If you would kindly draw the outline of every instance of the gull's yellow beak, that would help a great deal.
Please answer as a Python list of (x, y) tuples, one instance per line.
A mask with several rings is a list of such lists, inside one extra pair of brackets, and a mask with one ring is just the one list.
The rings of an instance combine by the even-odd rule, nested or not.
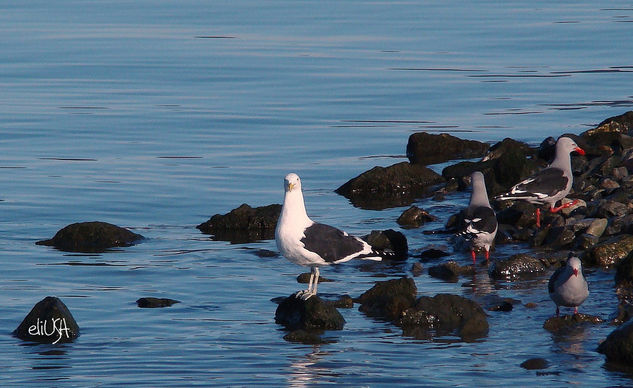
[(294, 189), (295, 185), (295, 183), (293, 183), (289, 182), (288, 185), (287, 189), (289, 190), (287, 191), (292, 191)]

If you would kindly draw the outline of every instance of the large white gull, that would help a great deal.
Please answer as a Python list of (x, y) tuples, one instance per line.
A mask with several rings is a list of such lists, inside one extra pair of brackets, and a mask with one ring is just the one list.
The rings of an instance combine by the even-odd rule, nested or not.
[(307, 299), (317, 293), (320, 266), (342, 263), (354, 259), (359, 259), (380, 261), (384, 257), (390, 257), (389, 253), (376, 251), (366, 242), (357, 237), (351, 236), (345, 232), (331, 226), (315, 222), (308, 217), (305, 206), (302, 191), (301, 181), (298, 175), (290, 172), (284, 179), (285, 196), (282, 208), (275, 232), (276, 244), (280, 253), (290, 261), (299, 265), (311, 267), (311, 274), (308, 288), (304, 291), (298, 292), (295, 296)]
[[(550, 212), (557, 212), (563, 209), (574, 205), (578, 202), (577, 200), (555, 207), (556, 202), (567, 196), (572, 188), (573, 178), (570, 153), (574, 151), (582, 155), (586, 154), (570, 137), (560, 137), (556, 144), (556, 151), (554, 160), (548, 167), (540, 171), (528, 178), (514, 185), (509, 192), (496, 197), (496, 199), (503, 200), (524, 200), (537, 205), (548, 204)], [(540, 208), (537, 207), (536, 214), (536, 226), (540, 228)]]

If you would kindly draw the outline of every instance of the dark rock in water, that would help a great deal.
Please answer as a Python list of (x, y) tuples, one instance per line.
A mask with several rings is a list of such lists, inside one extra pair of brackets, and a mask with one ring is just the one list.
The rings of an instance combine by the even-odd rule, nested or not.
[(488, 144), (470, 140), (463, 140), (448, 134), (430, 134), (425, 132), (413, 133), (410, 137), (409, 136), (406, 152), (411, 163), (425, 165), (440, 163), (457, 159), (466, 159), (480, 157), (489, 149)]
[(597, 351), (605, 355), (608, 362), (622, 363), (630, 366), (633, 362), (633, 320), (630, 320), (619, 327), (609, 334), (605, 340), (598, 346)]
[(324, 344), (328, 342), (321, 338), (322, 331), (319, 331), (298, 329), (290, 332), (283, 337), (286, 341), (304, 344), (311, 345), (315, 345)]
[[(305, 284), (309, 283), (311, 275), (311, 273), (301, 273), (301, 274), (297, 276), (297, 282), (300, 283)], [(320, 276), (319, 275), (318, 283), (333, 282), (333, 280)]]
[(237, 208), (224, 215), (217, 214), (213, 216), (205, 222), (196, 227), (203, 233), (213, 235), (214, 239), (236, 243), (242, 243), (270, 239), (274, 239), (274, 233), (281, 210), (282, 205), (276, 204), (253, 208), (246, 204), (243, 204)]
[(629, 288), (633, 288), (633, 253), (631, 253), (628, 255), (617, 264), (615, 278), (615, 282), (617, 286), (623, 286)]
[(333, 307), (322, 301), (318, 296), (314, 295), (306, 300), (297, 297), (293, 294), (280, 303), (276, 310), (275, 317), (275, 322), (284, 326), (289, 330), (341, 330), (346, 322), (341, 314)]
[(23, 340), (44, 343), (54, 344), (71, 342), (79, 336), (79, 327), (74, 318), (66, 306), (59, 298), (48, 296), (36, 304), (13, 333), (17, 337)]
[(257, 256), (261, 258), (266, 258), (277, 257), (279, 256), (278, 252), (273, 251), (265, 249), (255, 249), (253, 253)]
[(324, 300), (324, 303), (335, 308), (352, 308), (354, 304), (353, 299), (348, 295), (343, 295), (334, 300)]
[(403, 212), (397, 220), (397, 223), (404, 227), (416, 228), (422, 225), (426, 222), (435, 221), (437, 218), (431, 215), (426, 211), (415, 206), (411, 206), (411, 207)]
[(67, 226), (58, 231), (52, 239), (35, 242), (38, 245), (53, 246), (61, 251), (92, 253), (101, 252), (114, 247), (127, 247), (133, 245), (144, 238), (144, 237), (129, 230), (109, 223), (96, 221), (90, 222), (75, 223)]
[(613, 237), (592, 247), (590, 250), (586, 251), (582, 259), (583, 263), (587, 266), (593, 266), (608, 267), (618, 263), (632, 252), (633, 252), (633, 235), (625, 234)]
[(397, 323), (402, 327), (404, 335), (422, 339), (427, 339), (436, 335), (456, 334), (464, 340), (473, 340), (487, 335), (489, 328), (485, 312), (477, 303), (471, 300), (457, 295), (445, 294), (439, 294), (433, 297), (420, 297), (412, 307), (404, 311)]
[(467, 266), (461, 267), (456, 261), (452, 260), (429, 268), (429, 275), (436, 278), (447, 281), (452, 282), (457, 282), (460, 275), (468, 274), (472, 274), (475, 272), (473, 266)]
[(375, 167), (350, 180), (335, 190), (335, 192), (348, 198), (354, 206), (366, 209), (374, 209), (378, 210), (390, 207), (409, 205), (413, 200), (431, 195), (430, 190), (432, 186), (445, 182), (442, 177), (427, 167), (420, 165), (401, 162), (388, 167)]
[[(613, 325), (620, 325), (630, 320), (633, 316), (633, 306), (628, 300), (624, 300), (618, 304), (617, 312), (610, 323)], [(619, 294), (625, 294), (625, 298), (631, 299), (632, 295), (631, 294), (633, 290), (630, 285), (626, 285), (628, 286), (618, 287), (616, 292)], [(624, 295), (618, 295), (620, 299)]]
[(389, 321), (393, 321), (399, 318), (402, 312), (414, 304), (417, 291), (414, 281), (410, 278), (402, 278), (378, 282), (370, 289), (362, 294), (356, 301), (361, 304), (358, 310), (369, 316), (384, 319)]
[(455, 178), (459, 179), (470, 174), (475, 171), (481, 171), (484, 175), (488, 194), (491, 196), (507, 191), (510, 187), (528, 176), (540, 165), (531, 157), (535, 152), (526, 144), (507, 138), (491, 147), (491, 152), (480, 162), (462, 162), (445, 168), (442, 172), (442, 176), (447, 179)]
[(489, 311), (508, 312), (513, 310), (514, 304), (521, 304), (521, 301), (516, 299), (510, 298), (504, 298), (493, 294), (485, 295), (482, 300), (479, 300), (479, 303), (486, 307), (484, 308)]
[(584, 137), (589, 136), (602, 132), (606, 132), (626, 134), (633, 137), (633, 111), (629, 111), (621, 115), (611, 117), (606, 119), (600, 123), (597, 127), (592, 129), (585, 132), (580, 136)]
[(549, 367), (549, 363), (546, 359), (540, 358), (532, 358), (527, 360), (520, 364), (521, 367), (528, 370), (532, 370), (545, 369)]
[(172, 305), (181, 302), (176, 300), (165, 298), (142, 297), (144, 298), (139, 298), (136, 302), (138, 307), (143, 308), (159, 308), (168, 307)]
[(511, 206), (496, 213), (499, 224), (509, 224), (518, 227), (529, 227), (535, 225), (536, 221), (536, 206), (525, 201), (516, 201)]
[(578, 313), (578, 314), (555, 316), (546, 320), (543, 326), (543, 328), (553, 333), (560, 334), (564, 333), (576, 327), (586, 324), (598, 324), (603, 322), (601, 318), (585, 314)]
[(535, 274), (544, 271), (546, 267), (541, 260), (526, 254), (516, 254), (506, 259), (500, 260), (495, 260), (489, 268), (489, 273), (492, 278), (514, 278), (522, 276)]
[(405, 260), (408, 256), (408, 245), (407, 240), (403, 233), (390, 229), (380, 231), (373, 231), (368, 235), (362, 238), (369, 243), (375, 250), (388, 252), (392, 252), (396, 255), (391, 259), (396, 260)]
[(424, 267), (421, 263), (417, 262), (415, 262), (412, 267), (411, 271), (413, 276), (416, 277), (417, 277), (423, 274)]
[(431, 247), (426, 249), (420, 253), (419, 257), (422, 259), (435, 259), (443, 257), (451, 255), (450, 254), (450, 253), (442, 249), (435, 248)]

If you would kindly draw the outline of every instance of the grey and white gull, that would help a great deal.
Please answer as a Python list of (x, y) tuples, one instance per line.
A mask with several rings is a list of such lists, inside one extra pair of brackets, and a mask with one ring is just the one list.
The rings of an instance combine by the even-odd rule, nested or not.
[(556, 305), (556, 316), (559, 316), (559, 306), (574, 307), (574, 314), (578, 314), (578, 308), (587, 298), (589, 294), (588, 285), (583, 273), (581, 260), (578, 257), (570, 256), (567, 260), (565, 265), (557, 269), (550, 278), (548, 285), (548, 289), (550, 297)]
[[(499, 195), (494, 199), (503, 200), (524, 200), (537, 205), (548, 204), (550, 212), (557, 212), (565, 208), (575, 205), (579, 201), (577, 200), (563, 204), (555, 208), (556, 202), (567, 196), (571, 190), (573, 182), (573, 176), (571, 166), (571, 158), (570, 153), (574, 151), (582, 155), (585, 154), (584, 150), (577, 145), (571, 138), (563, 136), (559, 138), (556, 144), (555, 158), (549, 166), (513, 186), (509, 192)], [(540, 208), (537, 207), (536, 214), (536, 226), (540, 228)]]

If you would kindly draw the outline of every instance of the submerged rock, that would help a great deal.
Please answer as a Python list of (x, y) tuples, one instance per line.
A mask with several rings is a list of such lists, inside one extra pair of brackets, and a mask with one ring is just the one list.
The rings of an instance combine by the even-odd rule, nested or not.
[(360, 305), (359, 310), (369, 316), (384, 319), (390, 321), (394, 321), (398, 319), (403, 311), (410, 307), (414, 304), (417, 291), (414, 281), (410, 277), (377, 282), (372, 288), (365, 292), (356, 300)]
[(397, 324), (402, 327), (404, 336), (410, 336), (420, 339), (427, 339), (431, 337), (452, 334), (458, 335), (464, 340), (472, 340), (486, 336), (489, 329), (486, 314), (479, 304), (469, 299), (457, 295), (445, 294), (439, 294), (433, 297), (419, 297), (414, 306), (404, 311)]
[(179, 301), (167, 298), (144, 297), (140, 298), (136, 301), (138, 308), (159, 308), (168, 307), (172, 305), (181, 302)]
[(429, 275), (436, 278), (450, 282), (457, 282), (459, 276), (467, 274), (473, 274), (475, 271), (473, 266), (460, 266), (454, 259), (449, 261), (429, 268)]
[(13, 333), (17, 337), (23, 340), (44, 343), (54, 344), (71, 342), (79, 336), (79, 326), (65, 304), (57, 297), (48, 296), (36, 304)]
[(274, 239), (274, 233), (281, 210), (282, 205), (276, 204), (253, 208), (247, 204), (244, 204), (226, 214), (216, 214), (204, 223), (198, 225), (197, 228), (203, 233), (213, 235), (213, 239), (237, 243), (242, 243), (270, 239)]
[(425, 132), (413, 133), (410, 137), (409, 136), (406, 152), (411, 163), (425, 165), (440, 163), (445, 162), (450, 160), (482, 157), (489, 147), (488, 144), (472, 140), (463, 140), (448, 134), (430, 134)]
[(521, 367), (528, 370), (532, 370), (545, 369), (549, 367), (549, 363), (546, 359), (540, 358), (532, 358), (527, 360), (520, 364)]
[(125, 247), (132, 246), (144, 237), (129, 230), (115, 225), (104, 222), (95, 221), (70, 224), (58, 231), (52, 239), (35, 242), (37, 245), (52, 246), (62, 251), (92, 253), (99, 252), (103, 252), (110, 248), (117, 247)]
[(375, 167), (350, 180), (335, 190), (335, 192), (348, 198), (353, 205), (361, 208), (378, 210), (390, 207), (409, 205), (413, 200), (430, 195), (431, 187), (445, 181), (441, 176), (425, 166), (401, 162), (388, 167)]
[(415, 206), (411, 206), (411, 207), (404, 211), (397, 220), (397, 223), (403, 227), (414, 228), (420, 227), (422, 225), (427, 222), (434, 221), (438, 218), (431, 215), (426, 211)]
[(297, 297), (293, 294), (282, 301), (278, 306), (275, 313), (275, 322), (284, 326), (289, 330), (341, 330), (345, 324), (345, 320), (336, 308), (322, 301), (318, 296), (314, 295), (306, 300)]
[(578, 313), (578, 314), (555, 316), (548, 319), (544, 322), (543, 328), (553, 333), (564, 333), (569, 330), (575, 327), (581, 326), (585, 324), (598, 324), (603, 322), (600, 317), (584, 314)]
[(503, 260), (495, 260), (489, 268), (489, 273), (492, 278), (514, 278), (526, 275), (532, 275), (544, 271), (546, 268), (542, 261), (527, 254), (517, 254)]

